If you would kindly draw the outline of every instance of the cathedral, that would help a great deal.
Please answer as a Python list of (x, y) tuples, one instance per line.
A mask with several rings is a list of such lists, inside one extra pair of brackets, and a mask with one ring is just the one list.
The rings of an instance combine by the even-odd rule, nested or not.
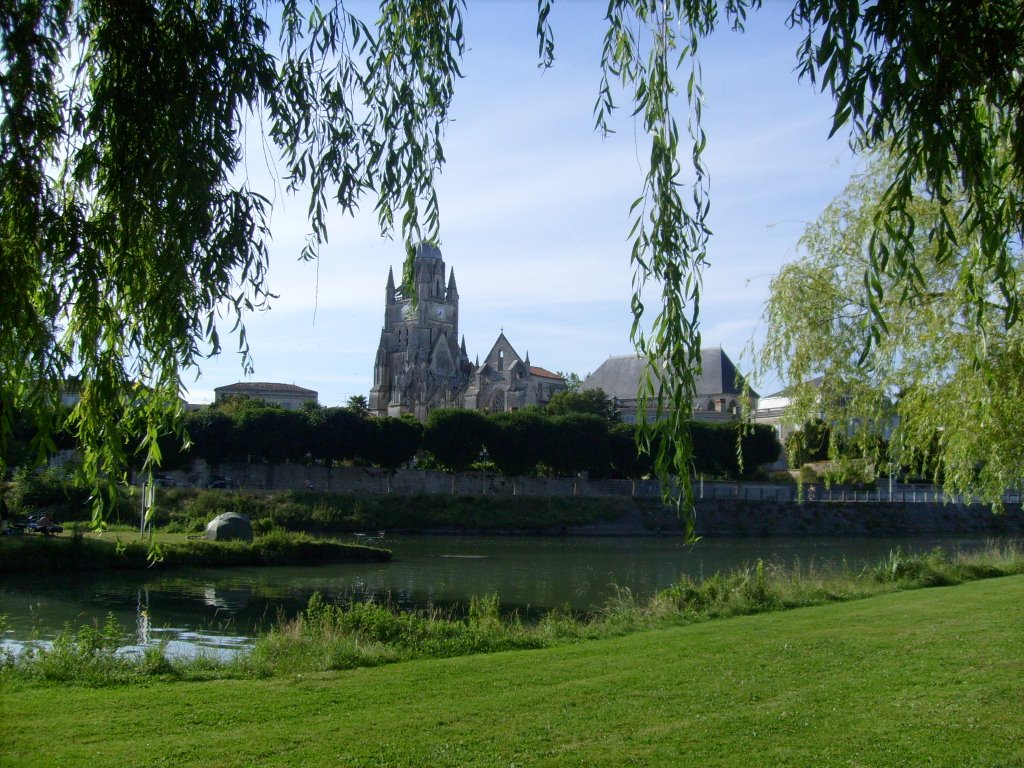
[(423, 422), (431, 409), (439, 407), (459, 407), (490, 412), (512, 411), (527, 405), (545, 405), (553, 394), (566, 388), (565, 381), (556, 374), (530, 364), (529, 355), (523, 360), (501, 332), (484, 362), (470, 362), (464, 337), (460, 340), (458, 331), (459, 297), (453, 269), (446, 280), (446, 268), (439, 248), (422, 242), (416, 249), (412, 277), (418, 302), (413, 307), (412, 294), (404, 285), (396, 287), (393, 272), (389, 269), (385, 293), (385, 318), (374, 366), (374, 381), (369, 400), (370, 411), (379, 416), (398, 416), (409, 413)]

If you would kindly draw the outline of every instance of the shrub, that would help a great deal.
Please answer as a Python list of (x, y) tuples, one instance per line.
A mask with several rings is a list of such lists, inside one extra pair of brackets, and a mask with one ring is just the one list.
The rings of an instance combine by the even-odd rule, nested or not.
[(900, 547), (889, 553), (888, 558), (875, 568), (873, 574), (876, 581), (882, 583), (907, 583), (917, 586), (942, 586), (956, 583), (961, 580), (955, 575), (949, 555), (942, 548), (936, 548), (925, 554), (905, 554)]
[(802, 485), (806, 485), (819, 482), (819, 476), (813, 467), (805, 463), (799, 470), (799, 480)]
[(60, 511), (55, 514), (65, 520), (74, 519), (84, 520), (91, 517), (91, 510), (88, 503), (90, 494), (88, 490), (76, 482), (60, 468), (52, 467), (39, 470), (20, 469), (15, 473), (7, 498), (12, 510), (16, 514), (28, 514), (40, 508), (59, 507)]

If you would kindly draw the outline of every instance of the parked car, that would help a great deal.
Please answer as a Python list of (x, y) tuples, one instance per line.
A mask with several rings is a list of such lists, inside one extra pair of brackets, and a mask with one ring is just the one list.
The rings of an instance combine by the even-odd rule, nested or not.
[(177, 484), (175, 478), (169, 475), (162, 474), (152, 476), (154, 483), (163, 487), (173, 487)]
[(212, 476), (206, 486), (207, 488), (216, 489), (227, 489), (235, 487), (231, 477), (227, 476), (216, 476)]

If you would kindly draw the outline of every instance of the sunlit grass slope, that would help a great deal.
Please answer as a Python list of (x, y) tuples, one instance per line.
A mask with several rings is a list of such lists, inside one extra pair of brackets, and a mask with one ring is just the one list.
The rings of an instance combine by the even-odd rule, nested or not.
[(628, 766), (1024, 766), (1024, 577), (1016, 576), (811, 608), (749, 616), (546, 649), (410, 662), (376, 668), (259, 680), (224, 680), (202, 683), (166, 682), (94, 689), (9, 683), (0, 692), (0, 766), (217, 766)]

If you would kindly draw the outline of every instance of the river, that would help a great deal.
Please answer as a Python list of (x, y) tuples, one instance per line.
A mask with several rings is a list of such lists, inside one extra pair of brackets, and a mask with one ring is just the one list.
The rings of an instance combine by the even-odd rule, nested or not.
[(432, 606), (447, 608), (465, 604), (473, 596), (498, 594), (503, 608), (531, 618), (559, 605), (582, 611), (596, 610), (619, 588), (645, 597), (686, 575), (695, 578), (754, 563), (759, 557), (769, 563), (822, 570), (877, 564), (899, 546), (905, 552), (922, 552), (940, 546), (950, 551), (968, 551), (984, 546), (990, 538), (947, 535), (909, 538), (752, 538), (704, 539), (692, 547), (672, 537), (619, 537), (405, 536), (387, 537), (379, 544), (392, 550), (395, 558), (389, 563), (207, 570), (154, 570), (143, 573), (113, 573), (48, 576), (10, 574), (0, 583), (0, 615), (7, 619), (2, 644), (16, 650), (32, 639), (47, 641), (63, 628), (104, 621), (111, 614), (129, 635), (129, 647), (167, 643), (169, 653), (230, 654), (251, 644), (253, 636), (280, 616), (294, 616), (317, 590), (329, 600), (388, 600), (404, 609)]

